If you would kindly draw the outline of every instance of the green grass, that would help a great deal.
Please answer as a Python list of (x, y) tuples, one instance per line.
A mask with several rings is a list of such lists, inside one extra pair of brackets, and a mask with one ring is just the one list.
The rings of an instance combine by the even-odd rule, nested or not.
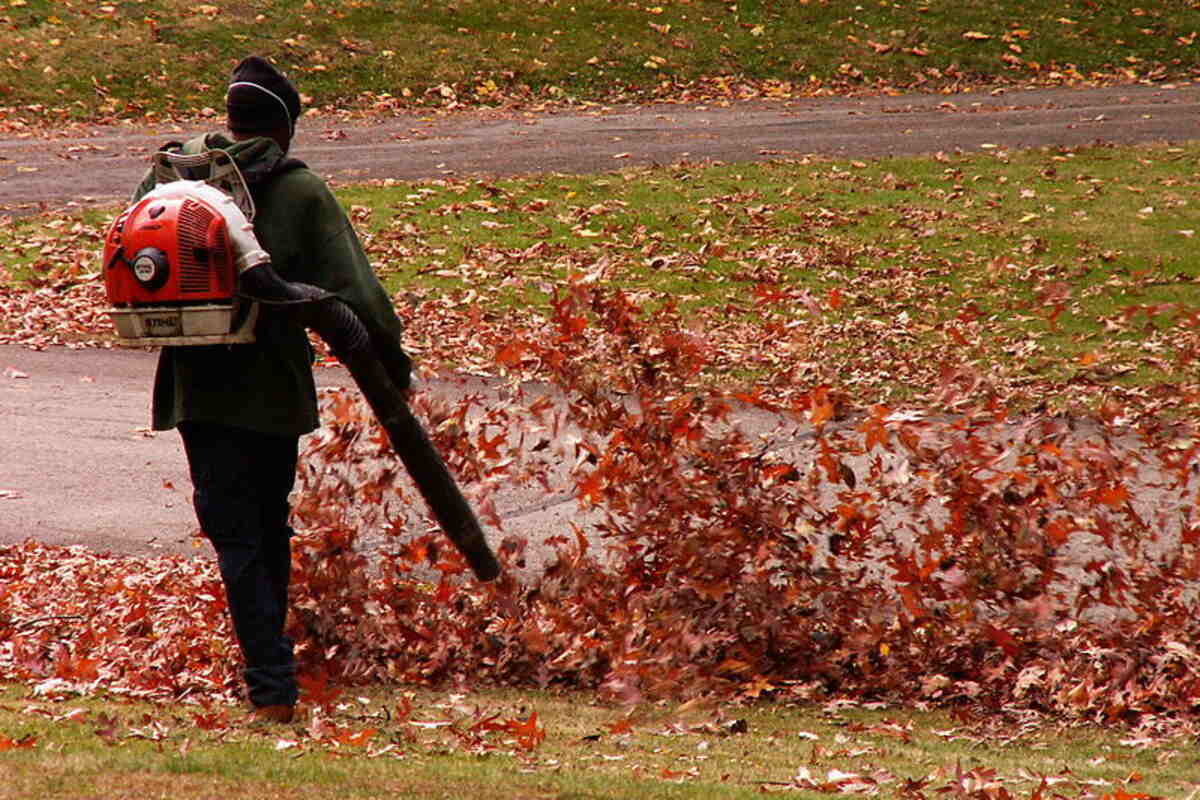
[[(803, 159), (751, 165), (635, 169), (596, 176), (546, 176), (490, 182), (462, 180), (338, 187), (363, 236), (369, 255), (390, 291), (411, 299), (446, 298), (452, 306), (468, 304), (489, 315), (547, 314), (550, 299), (570, 276), (589, 276), (603, 286), (621, 288), (650, 310), (673, 300), (686, 316), (712, 328), (736, 322), (756, 331), (770, 324), (799, 324), (813, 341), (813, 355), (867, 375), (881, 398), (904, 398), (919, 390), (896, 366), (901, 360), (936, 366), (952, 348), (958, 361), (980, 364), (1012, 384), (1080, 381), (1132, 389), (1195, 383), (1196, 308), (1200, 306), (1200, 260), (1194, 256), (1199, 225), (1200, 145), (982, 152), (935, 158), (892, 158), (867, 162)], [(41, 283), (92, 272), (106, 211), (91, 211), (77, 220), (45, 217), (10, 220), (0, 229), (3, 265), (16, 283), (32, 278)], [(887, 353), (864, 355), (864, 331)]]
[[(548, 177), (483, 184), (437, 182), (416, 190), (345, 187), (344, 202), (371, 210), (369, 250), (393, 289), (420, 287), (442, 292), (458, 292), (468, 283), (500, 307), (546, 305), (546, 288), (560, 286), (569, 273), (585, 273), (602, 263), (605, 282), (632, 292), (676, 300), (694, 313), (738, 307), (750, 323), (773, 313), (803, 320), (810, 310), (796, 300), (756, 304), (756, 292), (776, 290), (823, 298), (836, 289), (843, 303), (826, 314), (831, 323), (895, 325), (903, 313), (918, 341), (942, 342), (940, 329), (962, 320), (980, 328), (981, 359), (1011, 363), (1027, 342), (1037, 353), (1020, 368), (1058, 376), (1071, 373), (1081, 358), (1120, 362), (1123, 382), (1153, 383), (1170, 376), (1155, 359), (1137, 359), (1148, 332), (1171, 325), (1175, 317), (1143, 314), (1121, 319), (1126, 309), (1174, 304), (1183, 309), (1200, 305), (1200, 261), (1194, 255), (1200, 212), (1193, 199), (1200, 182), (1200, 146), (994, 152), (938, 159), (890, 159), (868, 163), (822, 161), (633, 171), (596, 177)], [(540, 247), (543, 254), (523, 261), (512, 255)]]
[[(1183, 798), (1192, 787), (1198, 763), (1190, 738), (1176, 735), (1150, 740), (1128, 731), (1063, 726), (1044, 720), (963, 720), (942, 713), (850, 706), (757, 706), (712, 708), (660, 704), (629, 709), (605, 705), (588, 696), (489, 690), (465, 694), (377, 689), (347, 693), (322, 722), (275, 726), (245, 723), (236, 708), (163, 707), (114, 698), (32, 697), (26, 688), (10, 685), (0, 695), (0, 798), (241, 796), (314, 798), (363, 797), (751, 798), (763, 788), (782, 789), (804, 771), (817, 783), (843, 772), (875, 780), (884, 797), (896, 794), (906, 781), (924, 783), (927, 794), (952, 783), (957, 771), (998, 784), (1016, 796), (1027, 796), (1046, 777), (1056, 792), (1073, 797), (1087, 787), (1098, 794), (1117, 790)], [(524, 722), (535, 713), (544, 739), (527, 749), (500, 732), (462, 738), (443, 728), (411, 724), (451, 722), (462, 733), (481, 719)], [(359, 744), (332, 743), (330, 724), (343, 734), (367, 734)], [(199, 725), (197, 715), (213, 718), (223, 712), (232, 720), (227, 726)], [(793, 786), (788, 796), (817, 797), (822, 793)], [(408, 718), (399, 715), (406, 701), (413, 708)]]
[(1195, 74), (1200, 7), (1194, 0), (1122, 0), (1100, 3), (1064, 0), (1031, 5), (1021, 0), (846, 3), (839, 0), (665, 0), (647, 3), (612, 0), (358, 0), (330, 5), (290, 0), (250, 4), (128, 0), (100, 3), (12, 0), (0, 14), (0, 107), (38, 106), (48, 117), (100, 118), (195, 112), (207, 105), (219, 109), (227, 71), (240, 56), (257, 51), (292, 71), (314, 106), (369, 107), (375, 104), (487, 105), (565, 99), (601, 101), (656, 92), (674, 93), (673, 85), (724, 75), (770, 82), (769, 94), (783, 95), (832, 87), (842, 90), (889, 86), (937, 87), (970, 83), (1083, 80), (1094, 76), (1163, 78)]

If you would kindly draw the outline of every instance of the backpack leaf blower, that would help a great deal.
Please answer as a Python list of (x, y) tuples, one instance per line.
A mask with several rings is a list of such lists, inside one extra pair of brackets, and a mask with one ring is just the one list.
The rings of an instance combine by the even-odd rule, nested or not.
[[(480, 580), (493, 580), (501, 571), (474, 513), (445, 464), (372, 347), (368, 331), (352, 309), (334, 295), (313, 285), (285, 281), (274, 269), (252, 230), (253, 202), (235, 162), (222, 150), (211, 150), (194, 156), (162, 152), (155, 155), (154, 169), (158, 185), (118, 216), (105, 237), (103, 278), (118, 340), (127, 346), (233, 344), (253, 342), (260, 306), (268, 305), (318, 334), (347, 368), (437, 520)], [(205, 180), (185, 179), (186, 174), (206, 174)]]

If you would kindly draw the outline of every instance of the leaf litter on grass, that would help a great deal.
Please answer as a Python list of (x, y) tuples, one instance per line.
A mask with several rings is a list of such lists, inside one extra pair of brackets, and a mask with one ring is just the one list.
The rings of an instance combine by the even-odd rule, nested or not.
[[(494, 374), (496, 346), (514, 331), (544, 326), (552, 290), (569, 276), (624, 288), (637, 303), (687, 311), (679, 339), (707, 350), (703, 380), (728, 382), (731, 378), (777, 392), (825, 383), (853, 393), (857, 402), (938, 404), (956, 387), (1033, 407), (1045, 402), (1054, 410), (1124, 405), (1146, 415), (1185, 414), (1196, 402), (1197, 277), (1185, 235), (1196, 223), (1185, 192), (1196, 183), (1195, 156), (1188, 148), (1092, 149), (883, 161), (871, 169), (812, 159), (760, 166), (629, 171), (593, 179), (543, 178), (499, 183), (451, 180), (344, 190), (366, 230), (367, 251), (393, 288), (421, 359)], [(55, 220), (47, 225), (9, 222), (1, 232), (14, 251), (1, 334), (6, 342), (81, 343), (102, 339), (105, 328), (92, 255), (100, 222)], [(511, 347), (500, 351), (509, 372), (528, 367)], [(1137, 184), (1122, 175), (1132, 161), (1140, 172)]]
[[(492, 348), (511, 329), (537, 329), (552, 288), (573, 274), (585, 282), (622, 286), (637, 303), (686, 310), (681, 336), (707, 351), (706, 376), (712, 381), (743, 380), (778, 391), (826, 383), (854, 391), (858, 402), (937, 404), (949, 385), (969, 386), (1032, 407), (1047, 401), (1056, 410), (1121, 402), (1152, 416), (1166, 411), (1182, 415), (1194, 403), (1197, 276), (1183, 231), (1195, 221), (1184, 190), (1196, 180), (1194, 155), (1184, 148), (1125, 151), (1094, 149), (885, 161), (873, 169), (811, 159), (758, 167), (703, 168), (685, 165), (658, 171), (630, 171), (597, 179), (535, 179), (522, 183), (442, 181), (376, 215), (369, 250), (404, 289), (411, 329), (432, 326), (416, 345), (450, 340), (474, 370), (494, 371)], [(1121, 168), (1133, 151), (1144, 180), (1128, 183)], [(441, 324), (452, 307), (471, 309), (465, 325)], [(1158, 198), (1158, 216), (1141, 213), (1147, 192)], [(521, 367), (519, 353), (502, 350), (508, 369)], [(1036, 206), (1039, 222), (1021, 222)], [(358, 197), (388, 197), (360, 189)]]
[[(731, 3), (708, 0), (641, 5), (582, 0), (576, 3), (486, 0), (457, 5), (414, 0), (364, 0), (329, 8), (295, 0), (257, 8), (234, 4), (108, 3), (98, 6), (13, 0), (5, 8), (0, 31), (0, 130), (19, 136), (75, 120), (156, 122), (215, 117), (221, 104), (222, 74), (250, 50), (272, 59), (297, 79), (313, 112), (330, 116), (418, 110), (501, 109), (530, 110), (649, 102), (726, 103), (744, 99), (775, 101), (818, 95), (941, 91), (1035, 85), (1068, 86), (1120, 82), (1154, 82), (1195, 77), (1196, 28), (1200, 13), (1190, 2), (1115, 2), (1088, 4), (1057, 0), (1033, 8), (1019, 0), (997, 0), (977, 7), (945, 4)], [(94, 54), (137, 40), (138, 50), (97, 70)]]
[[(1005, 376), (1027, 353), (1005, 362), (986, 348), (1010, 323), (999, 310), (1023, 312), (1045, 339), (1072, 314), (1089, 323), (1082, 295), (1116, 290), (1120, 304), (1187, 266), (1171, 255), (1076, 288), (1070, 281), (1121, 258), (1104, 243), (1061, 244), (973, 214), (1052, 190), (1020, 188), (1006, 199), (982, 163), (956, 156), (934, 161), (946, 172), (920, 184), (823, 161), (761, 168), (818, 181), (817, 188), (705, 190), (682, 203), (696, 212), (683, 227), (622, 219), (627, 201), (610, 189), (687, 173), (682, 185), (745, 179), (691, 169), (612, 175), (604, 197), (543, 198), (532, 207), (534, 241), (470, 242), (458, 253), (437, 239), (457, 232), (398, 202), (392, 219), (379, 219), (366, 244), (385, 272), (471, 282), (471, 287), (406, 286), (397, 297), (421, 360), (547, 382), (561, 403), (511, 387), (445, 405), (420, 394), (413, 402), (488, 523), (501, 529), (508, 579), (475, 587), (413, 502), (366, 411), (343, 392), (328, 398), (326, 431), (314, 441), (300, 476), (292, 628), (315, 696), (322, 683), (496, 684), (580, 689), (631, 704), (659, 698), (728, 702), (839, 699), (944, 705), (984, 716), (1023, 710), (1075, 721), (1123, 725), (1152, 738), (1193, 725), (1200, 660), (1194, 653), (1197, 435), (1187, 424), (1155, 417), (1194, 402), (1186, 371), (1163, 399), (1105, 384), (1098, 415), (1065, 417), (1030, 407), (1026, 386)], [(228, 701), (238, 685), (215, 572), (197, 562), (123, 560), (29, 544), (3, 549), (4, 677), (55, 690), (104, 688), (151, 699), (194, 695)], [(96, 231), (67, 227), (79, 247), (50, 243), (35, 225), (3, 234), (39, 245), (28, 269), (34, 288), (6, 287), (6, 335), (31, 346), (99, 338), (100, 297), (80, 254)], [(540, 544), (506, 530), (490, 499), (502, 482), (564, 491), (596, 516)], [(1153, 299), (1107, 310), (1100, 321), (1184, 365), (1195, 350), (1195, 315), (1182, 302)], [(416, 193), (439, 220), (477, 213), (503, 225), (505, 207), (530, 208), (518, 187), (444, 181)], [(466, 749), (498, 739), (532, 751), (541, 742), (535, 717), (484, 717), (448, 731)], [(882, 778), (833, 768), (794, 774), (795, 788), (865, 789)], [(331, 721), (306, 734), (329, 744), (370, 746), (377, 734)], [(756, 440), (730, 423), (750, 408), (776, 417), (776, 431)], [(896, 374), (929, 390), (902, 404), (880, 391)], [(939, 776), (982, 791), (999, 777), (982, 767)], [(553, 554), (542, 574), (521, 574), (522, 553), (536, 544)], [(919, 194), (897, 215), (872, 198), (887, 190)], [(543, 294), (540, 304), (511, 303), (504, 295), (525, 282)], [(868, 220), (902, 241), (847, 239)], [(879, 303), (905, 336), (855, 313)], [(1166, 199), (1195, 181), (1195, 174), (1178, 169)], [(1040, 168), (1064, 171), (1069, 154), (1056, 153)], [(661, 285), (682, 279), (697, 300)], [(994, 246), (977, 229), (1010, 241), (1001, 253)], [(1165, 222), (1183, 230), (1184, 203)], [(1141, 151), (1149, 187), (1155, 153)], [(1059, 387), (1042, 376), (1033, 388), (1046, 394)], [(947, 253), (976, 268), (954, 272)], [(1084, 266), (1064, 267), (1074, 245)], [(366, 547), (367, 527), (384, 538)]]
[[(556, 305), (555, 333), (525, 343), (529, 353), (554, 365), (567, 408), (517, 394), (487, 403), (467, 397), (458, 408), (414, 401), (455, 471), (477, 498), (495, 480), (542, 481), (567, 454), (578, 500), (602, 511), (595, 528), (544, 543), (558, 553), (542, 574), (517, 579), (521, 537), (511, 533), (500, 549), (511, 576), (493, 586), (462, 582), (462, 561), (406, 518), (411, 511), (364, 409), (336, 395), (331, 425), (309, 453), (301, 476), (292, 625), (306, 673), (351, 686), (365, 682), (573, 687), (632, 704), (663, 696), (707, 702), (837, 700), (947, 705), (986, 717), (1021, 709), (1073, 720), (1133, 726), (1140, 736), (1158, 736), (1190, 725), (1197, 658), (1184, 643), (1193, 640), (1195, 523), (1185, 502), (1148, 527), (1152, 510), (1133, 507), (1127, 485), (1136, 475), (1119, 426), (1103, 426), (1076, 438), (1068, 422), (1046, 418), (1015, 421), (994, 405), (944, 422), (881, 408), (857, 425), (839, 420), (826, 393), (815, 392), (790, 413), (818, 428), (811, 455), (773, 452), (718, 424), (731, 412), (729, 396), (683, 389), (692, 371), (627, 302), (599, 289), (577, 286)], [(6, 626), (13, 630), (0, 657), (6, 678), (34, 682), (44, 693), (102, 687), (146, 697), (227, 696), (238, 680), (211, 565), (179, 560), (102, 559), (94, 554), (31, 544), (4, 550)], [(1195, 440), (1143, 427), (1136, 452), (1161, 458), (1158, 490), (1194, 495)], [(476, 448), (477, 435), (490, 427), (549, 432), (569, 425), (580, 433), (523, 455), (510, 443)], [(452, 734), (469, 745), (481, 731), (520, 737), (537, 732), (535, 717), (493, 720)], [(382, 527), (394, 545), (367, 552), (357, 546), (363, 527)], [(608, 388), (649, 369), (631, 399), (613, 395)], [(333, 722), (324, 738), (374, 738)], [(572, 322), (585, 307), (600, 315), (597, 330)], [(967, 770), (954, 779), (997, 782), (996, 772)], [(333, 701), (325, 682), (309, 679), (306, 692)], [(588, 375), (590, 362), (609, 365), (605, 381)], [(876, 731), (903, 739), (904, 729), (881, 724)], [(911, 510), (908, 517), (888, 518), (892, 506)]]
[[(457, 771), (465, 756), (477, 763), (475, 780), (611, 780), (606, 796), (658, 796), (654, 785), (686, 784), (695, 796), (737, 796), (817, 789), (853, 795), (1023, 797), (1051, 789), (1059, 797), (1095, 797), (1120, 791), (1150, 795), (1181, 784), (1179, 739), (1119, 739), (1116, 735), (1058, 728), (1048, 720), (1030, 714), (980, 721), (842, 700), (821, 706), (652, 704), (622, 710), (573, 694), (471, 690), (455, 692), (349, 687), (345, 697), (290, 726), (246, 725), (240, 713), (206, 702), (167, 706), (82, 696), (62, 685), (24, 695), (13, 686), (0, 698), (0, 731), (22, 731), (12, 750), (21, 754), (9, 763), (10, 777), (20, 782), (28, 767), (42, 763), (43, 774), (66, 773), (87, 763), (87, 752), (102, 758), (109, 781), (136, 764), (139, 778), (162, 770), (202, 777), (207, 772), (231, 779), (241, 774), (260, 776), (264, 769), (290, 783), (337, 782), (345, 792), (365, 783), (377, 786), (396, 770), (414, 781), (424, 774), (441, 775), (443, 786), (458, 785)], [(1167, 775), (1154, 775), (1154, 764), (1173, 766)], [(78, 789), (88, 785), (77, 776), (71, 781)]]

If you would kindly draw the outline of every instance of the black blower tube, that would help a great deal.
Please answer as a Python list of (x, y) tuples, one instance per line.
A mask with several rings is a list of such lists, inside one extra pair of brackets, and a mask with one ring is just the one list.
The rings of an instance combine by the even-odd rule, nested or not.
[(248, 269), (239, 276), (239, 292), (246, 297), (268, 305), (290, 306), (297, 322), (315, 331), (348, 369), (406, 468), (446, 534), (464, 556), (478, 579), (486, 582), (499, 576), (500, 567), (486, 540), (476, 517), (447, 467), (372, 348), (369, 332), (351, 308), (331, 293), (312, 285), (285, 281), (267, 262)]

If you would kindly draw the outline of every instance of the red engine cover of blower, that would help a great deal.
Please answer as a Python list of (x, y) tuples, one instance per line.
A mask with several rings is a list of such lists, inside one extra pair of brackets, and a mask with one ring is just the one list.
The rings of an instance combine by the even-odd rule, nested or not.
[(236, 285), (234, 257), (228, 244), (224, 220), (206, 201), (192, 197), (161, 197), (149, 196), (138, 202), (117, 218), (106, 236), (103, 258), (105, 283), (108, 301), (116, 307), (185, 304), (200, 302), (228, 302), (233, 298)]

